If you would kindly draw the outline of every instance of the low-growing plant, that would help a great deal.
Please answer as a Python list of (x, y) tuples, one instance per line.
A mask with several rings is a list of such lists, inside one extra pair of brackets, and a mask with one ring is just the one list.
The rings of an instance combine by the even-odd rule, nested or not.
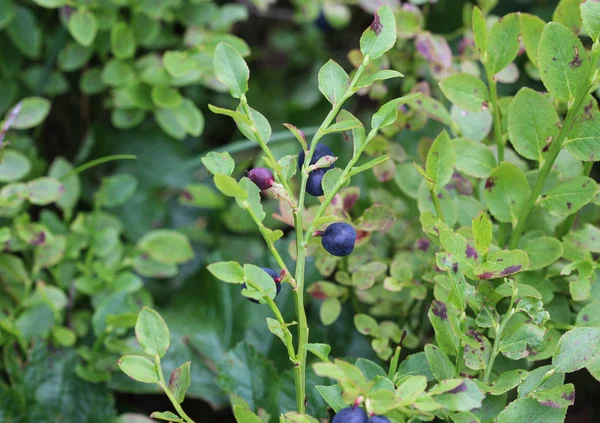
[[(458, 72), (452, 61), (438, 75), (441, 90), (454, 105), (450, 114), (441, 102), (417, 92), (386, 102), (371, 118), (371, 130), (342, 106), (352, 95), (376, 82), (403, 76), (398, 71), (368, 67), (396, 45), (397, 31), (395, 14), (386, 6), (377, 10), (373, 22), (360, 39), (360, 66), (350, 75), (335, 61), (326, 62), (318, 74), (319, 89), (333, 107), (310, 141), (296, 125), (285, 124), (300, 143), (300, 154), (276, 158), (268, 144), (272, 129), (266, 118), (248, 104), (249, 69), (236, 47), (222, 43), (215, 48), (214, 71), (240, 105), (234, 110), (210, 106), (211, 111), (231, 117), (243, 135), (261, 147), (266, 168), (255, 168), (239, 180), (233, 177), (235, 162), (228, 153), (210, 153), (201, 160), (213, 176), (215, 187), (245, 210), (258, 227), (279, 269), (263, 269), (250, 263), (219, 262), (208, 265), (209, 272), (224, 282), (242, 285), (241, 294), (270, 308), (273, 318), (267, 318), (267, 328), (283, 343), (294, 371), (295, 409), (257, 409), (245, 388), (228, 383), (234, 415), (239, 423), (274, 421), (312, 423), (318, 420), (308, 414), (307, 359), (309, 351), (318, 359), (311, 365), (316, 375), (336, 383), (314, 387), (335, 413), (334, 423), (443, 421), (464, 422), (564, 421), (568, 407), (575, 403), (575, 385), (565, 382), (565, 375), (584, 368), (600, 380), (600, 328), (598, 324), (596, 277), (599, 229), (583, 220), (574, 228), (576, 214), (587, 205), (598, 204), (598, 184), (589, 177), (593, 162), (600, 159), (600, 113), (593, 92), (599, 86), (600, 2), (588, 0), (581, 3), (562, 0), (551, 23), (521, 12), (496, 19), (473, 7), (466, 16), (472, 27), (465, 42), (484, 69), (485, 82), (472, 73)], [(398, 230), (393, 198), (385, 197), (365, 211), (357, 220), (349, 212), (359, 193), (347, 187), (353, 177), (386, 162), (388, 155), (360, 161), (365, 151), (385, 131), (415, 111), (436, 117), (448, 127), (424, 147), (423, 160), (398, 170), (396, 182), (404, 193), (417, 200), (422, 234), (412, 232), (381, 235), (393, 241), (381, 246), (377, 231)], [(125, 356), (118, 362), (125, 374), (141, 382), (159, 384), (178, 412), (156, 412), (153, 417), (178, 422), (193, 422), (181, 407), (189, 383), (191, 362), (174, 370), (167, 385), (160, 362), (169, 346), (169, 330), (156, 311), (145, 308), (138, 317), (135, 334), (146, 356)], [(330, 359), (330, 345), (311, 342), (304, 303), (306, 293), (321, 301), (321, 321), (331, 325), (340, 313), (342, 299), (352, 297), (369, 306), (369, 314), (356, 307), (355, 324), (359, 332), (373, 338), (371, 345), (380, 358), (389, 362), (385, 368), (369, 360)], [(515, 97), (498, 97), (497, 83), (519, 54), (521, 43), (530, 61), (529, 73), (540, 78), (548, 93), (522, 88)], [(269, 195), (280, 201), (279, 218), (294, 228), (295, 238), (289, 252), (296, 264), (292, 269), (285, 261), (280, 246), (284, 232), (267, 228), (262, 200)], [(322, 142), (325, 134), (342, 133), (352, 142), (352, 156), (342, 168), (335, 153)], [(295, 306), (295, 321), (285, 321), (275, 298), (282, 282), (291, 285)], [(314, 255), (319, 272), (335, 279), (306, 286), (307, 258)], [(424, 344), (422, 351), (402, 356), (403, 344), (412, 350)], [(425, 41), (420, 50), (425, 56), (433, 51)], [(487, 130), (475, 128), (489, 117)], [(307, 194), (318, 197), (319, 203), (312, 203)], [(436, 342), (428, 342), (431, 327)], [(252, 368), (245, 370), (253, 384)]]

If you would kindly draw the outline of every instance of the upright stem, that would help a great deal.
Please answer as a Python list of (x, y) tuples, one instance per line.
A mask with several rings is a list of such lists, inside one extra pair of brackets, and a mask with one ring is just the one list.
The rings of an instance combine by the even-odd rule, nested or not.
[[(559, 228), (557, 231), (557, 238), (561, 238), (568, 234), (573, 226), (576, 220), (577, 212), (575, 212), (568, 216), (567, 218)], [(583, 176), (589, 176), (593, 167), (594, 162), (590, 161), (589, 162), (585, 162), (583, 172)]]
[(430, 195), (431, 195), (435, 210), (438, 218), (443, 222), (445, 222), (445, 220), (442, 208), (441, 209), (441, 204), (437, 195), (436, 189), (432, 188), (430, 191)]
[(491, 375), (493, 368), (494, 363), (497, 356), (501, 338), (504, 330), (510, 319), (515, 313), (514, 305), (515, 297), (517, 293), (516, 289), (513, 289), (509, 307), (503, 319), (498, 327), (497, 327), (493, 346), (489, 361), (485, 369), (485, 374), (483, 382), (487, 384)]
[(307, 183), (309, 174), (309, 168), (311, 160), (318, 142), (325, 134), (325, 129), (329, 127), (341, 109), (342, 105), (353, 93), (353, 89), (369, 62), (369, 56), (365, 57), (341, 99), (334, 105), (312, 139), (301, 171), (301, 178), (298, 205), (298, 209), (294, 214), (294, 218), (296, 234), (297, 254), (296, 270), (295, 274), (296, 286), (293, 290), (298, 321), (298, 330), (297, 363), (294, 370), (295, 374), (296, 399), (297, 411), (301, 414), (305, 414), (306, 404), (306, 389), (305, 384), (306, 362), (308, 337), (309, 333), (304, 304), (304, 294), (306, 249), (310, 234), (308, 231), (306, 241), (303, 229), (303, 215)]
[(497, 85), (495, 77), (492, 73), (488, 71), (487, 66), (486, 67), (486, 73), (488, 81), (489, 87), (491, 104), (493, 115), (495, 140), (497, 147), (498, 163), (504, 162), (504, 139), (502, 133), (500, 110), (499, 108), (497, 90)]
[(588, 93), (593, 84), (592, 78), (595, 74), (600, 54), (600, 45), (597, 41), (593, 47), (591, 60), (588, 64), (588, 69), (586, 81), (589, 84), (587, 89), (581, 91), (575, 100), (574, 104), (569, 110), (559, 134), (552, 142), (549, 149), (548, 154), (542, 167), (539, 172), (535, 185), (527, 202), (521, 211), (516, 226), (513, 230), (509, 244), (509, 248), (513, 250), (517, 246), (525, 226), (526, 221), (544, 187), (546, 180), (570, 130), (576, 117), (578, 116)]

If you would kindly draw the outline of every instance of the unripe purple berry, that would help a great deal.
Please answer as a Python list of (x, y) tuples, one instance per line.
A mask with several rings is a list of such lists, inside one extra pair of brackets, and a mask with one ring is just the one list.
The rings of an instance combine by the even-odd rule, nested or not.
[(269, 189), (273, 185), (274, 179), (273, 175), (271, 171), (265, 168), (254, 168), (248, 172), (248, 178), (259, 187), (260, 190), (264, 190)]

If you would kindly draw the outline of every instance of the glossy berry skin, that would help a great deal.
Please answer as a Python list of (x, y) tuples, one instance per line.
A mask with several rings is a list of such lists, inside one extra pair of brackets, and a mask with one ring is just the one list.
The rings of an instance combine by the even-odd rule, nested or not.
[(254, 168), (248, 172), (248, 178), (259, 187), (260, 190), (264, 190), (269, 189), (272, 185), (274, 181), (273, 175), (271, 171), (265, 168)]
[(356, 240), (356, 231), (353, 226), (342, 222), (337, 222), (328, 226), (322, 235), (322, 244), (326, 251), (335, 256), (342, 257), (348, 255), (353, 251)]
[(391, 423), (389, 419), (387, 417), (383, 416), (371, 416), (373, 417), (369, 418), (368, 423)]
[[(332, 150), (327, 146), (323, 144), (317, 144), (314, 151), (310, 164), (312, 165), (316, 164), (319, 159), (325, 156), (334, 156)], [(298, 158), (298, 165), (301, 170), (305, 160), (305, 152), (301, 151)], [(334, 166), (333, 164), (327, 168), (324, 168), (325, 171), (332, 169)]]
[[(276, 298), (279, 294), (281, 289), (281, 284), (282, 283), (278, 282), (279, 274), (273, 270), (269, 268), (262, 267), (261, 269), (263, 270), (270, 276), (274, 279), (276, 286)], [(248, 300), (254, 303), (259, 304), (259, 301), (251, 298), (248, 298)], [(246, 288), (246, 284), (244, 282), (241, 287)]]
[(324, 192), (322, 186), (322, 181), (326, 171), (323, 169), (317, 169), (309, 173), (306, 188), (306, 192), (313, 196), (317, 196), (316, 197), (324, 195)]
[(344, 409), (343, 409), (334, 416), (332, 423), (367, 423), (368, 418), (367, 415), (363, 409), (358, 407), (349, 407)]

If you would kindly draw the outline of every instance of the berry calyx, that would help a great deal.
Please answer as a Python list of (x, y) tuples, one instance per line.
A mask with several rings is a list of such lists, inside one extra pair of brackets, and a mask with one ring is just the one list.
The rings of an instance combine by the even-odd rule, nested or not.
[(327, 227), (322, 236), (321, 242), (326, 251), (335, 256), (342, 257), (348, 255), (353, 251), (356, 240), (356, 231), (352, 225), (342, 222), (336, 222)]
[(367, 423), (368, 418), (367, 415), (363, 409), (358, 407), (349, 407), (344, 409), (343, 409), (334, 416), (332, 423)]
[[(328, 146), (321, 144), (317, 144), (310, 162), (311, 166), (312, 165), (316, 164), (319, 159), (325, 156), (334, 156), (333, 152)], [(305, 159), (305, 152), (301, 151), (298, 158), (298, 163), (299, 169), (302, 169)], [(335, 166), (333, 164), (329, 167), (323, 169), (326, 171), (331, 169)]]
[(371, 417), (370, 417), (367, 423), (391, 423), (389, 419), (387, 417), (383, 416), (373, 416)]
[(260, 190), (264, 190), (268, 189), (272, 186), (274, 182), (274, 178), (272, 172), (265, 168), (254, 168), (248, 172), (248, 178), (259, 187)]
[(322, 186), (322, 181), (325, 174), (325, 169), (317, 169), (311, 172), (310, 171), (308, 178), (306, 188), (306, 192), (313, 196), (317, 196), (316, 197), (324, 195), (324, 192)]
[[(281, 279), (279, 274), (270, 268), (262, 267), (261, 269), (267, 273), (274, 281), (276, 285), (276, 293), (275, 298), (279, 295), (281, 288)], [(257, 300), (252, 298), (248, 298), (248, 300), (254, 303), (258, 304), (261, 303)], [(244, 283), (243, 282), (242, 287), (244, 289), (248, 286)]]

